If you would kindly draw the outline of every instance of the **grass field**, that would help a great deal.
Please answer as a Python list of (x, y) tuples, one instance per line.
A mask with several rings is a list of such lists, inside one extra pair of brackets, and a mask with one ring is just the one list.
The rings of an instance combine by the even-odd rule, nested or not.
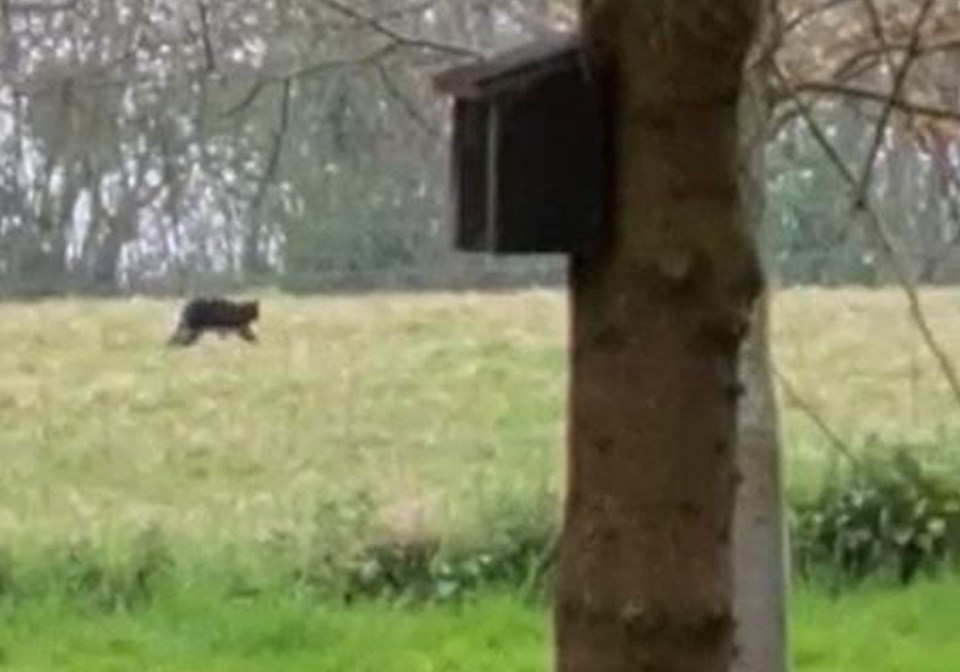
[(563, 334), (561, 305), (554, 295), (529, 295), (514, 297), (437, 297), (292, 300), (278, 297), (265, 301), (260, 347), (211, 339), (188, 351), (169, 351), (162, 347), (176, 306), (149, 301), (103, 303), (80, 301), (5, 306), (0, 331), (0, 519), (0, 534), (55, 536), (88, 531), (98, 534), (151, 521), (178, 535), (235, 539), (309, 527), (326, 504), (368, 497), (376, 502), (380, 524), (401, 530), (476, 518), (476, 508), (503, 496), (555, 491), (563, 386)]
[[(328, 612), (307, 606), (290, 593), (262, 588), (281, 581), (279, 555), (300, 567), (375, 539), (436, 539), (449, 546), (494, 535), (506, 524), (554, 517), (562, 476), (566, 304), (558, 292), (525, 292), (493, 295), (392, 295), (305, 299), (264, 296), (260, 346), (212, 338), (184, 352), (163, 348), (178, 306), (172, 302), (75, 300), (2, 305), (0, 343), (0, 668), (21, 670), (74, 669), (283, 669), (416, 670), (543, 669), (545, 615), (507, 600), (488, 600), (459, 612), (428, 610), (411, 615), (372, 607)], [(856, 448), (876, 435), (886, 445), (910, 441), (930, 459), (960, 465), (960, 414), (909, 320), (901, 297), (894, 292), (805, 290), (780, 293), (775, 303), (774, 348), (779, 368), (833, 428)], [(888, 595), (869, 593), (834, 604), (814, 595), (801, 595), (795, 609), (798, 670), (843, 672), (862, 669), (945, 672), (960, 653), (943, 632), (960, 630), (960, 619), (944, 600), (960, 598), (960, 586)], [(152, 538), (177, 559), (182, 584), (206, 589), (206, 597), (185, 597), (179, 585), (133, 615), (101, 615), (92, 621), (54, 597), (14, 607), (4, 602), (4, 581), (41, 583), (61, 574), (78, 583), (150, 546)], [(828, 467), (834, 454), (807, 416), (787, 403), (782, 414), (791, 491), (801, 490)], [(924, 293), (933, 323), (949, 354), (960, 360), (960, 300), (948, 289)], [(91, 569), (77, 553), (81, 540), (95, 544), (100, 564)], [(866, 642), (887, 627), (897, 655)], [(248, 637), (267, 658), (244, 658)], [(375, 628), (386, 633), (372, 651), (365, 634)], [(250, 580), (260, 585), (259, 597), (242, 597)]]
[[(212, 338), (185, 352), (161, 348), (175, 313), (175, 304), (143, 300), (106, 302), (80, 300), (4, 305), (0, 336), (0, 539), (102, 535), (155, 523), (174, 536), (235, 540), (312, 529), (320, 516), (344, 502), (369, 501), (378, 527), (396, 534), (464, 533), (518, 498), (552, 500), (560, 483), (565, 385), (565, 304), (558, 293), (533, 292), (508, 295), (390, 295), (354, 298), (265, 298), (260, 347)], [(947, 445), (960, 427), (954, 403), (908, 322), (900, 296), (885, 291), (810, 291), (783, 292), (776, 302), (774, 347), (780, 368), (841, 435), (855, 445), (870, 435)], [(783, 422), (792, 479), (829, 453), (821, 436), (804, 415), (787, 405)], [(930, 291), (926, 297), (931, 316), (949, 351), (960, 360), (960, 298), (949, 291)]]
[[(16, 611), (0, 610), (0, 669), (16, 672), (110, 672), (135, 669), (147, 672), (249, 672), (265, 670), (328, 672), (484, 672), (491, 670), (541, 672), (550, 669), (549, 615), (541, 609), (523, 605), (508, 597), (488, 596), (462, 607), (424, 607), (413, 610), (396, 610), (368, 605), (344, 609), (282, 599), (251, 602), (207, 602), (202, 594), (170, 596), (152, 608), (132, 614), (86, 615), (54, 605), (36, 605)], [(960, 598), (960, 583), (919, 585), (902, 592), (865, 591), (834, 601), (821, 595), (800, 592), (795, 599), (791, 637), (796, 672), (953, 672), (960, 661), (960, 618), (956, 606)]]

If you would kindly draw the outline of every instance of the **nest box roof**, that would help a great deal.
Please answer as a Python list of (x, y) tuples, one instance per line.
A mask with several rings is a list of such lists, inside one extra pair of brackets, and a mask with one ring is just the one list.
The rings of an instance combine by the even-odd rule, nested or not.
[(438, 74), (434, 79), (434, 85), (439, 91), (464, 98), (476, 98), (489, 97), (508, 89), (520, 88), (558, 70), (577, 68), (581, 66), (581, 54), (578, 36), (570, 33), (556, 33), (547, 37), (477, 62), (452, 68)]

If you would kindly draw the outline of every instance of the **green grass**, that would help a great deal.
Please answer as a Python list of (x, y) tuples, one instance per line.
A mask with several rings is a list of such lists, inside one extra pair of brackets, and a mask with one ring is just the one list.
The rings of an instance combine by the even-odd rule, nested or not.
[[(303, 581), (332, 555), (345, 555), (368, 541), (433, 539), (452, 549), (555, 516), (562, 475), (566, 334), (564, 298), (554, 291), (493, 295), (390, 295), (344, 298), (264, 297), (260, 346), (210, 339), (187, 351), (163, 349), (177, 306), (172, 302), (67, 300), (3, 306), (0, 337), (0, 600), (0, 643), (0, 670), (244, 670), (248, 669), (415, 670), (545, 669), (545, 614), (507, 599), (482, 598), (478, 605), (399, 612), (371, 606), (345, 609), (315, 598)], [(844, 438), (857, 447), (872, 435), (921, 445), (928, 459), (960, 465), (960, 420), (948, 391), (909, 323), (903, 301), (895, 292), (803, 290), (777, 296), (773, 344), (779, 368)], [(895, 593), (863, 592), (836, 602), (801, 592), (795, 606), (797, 669), (842, 672), (864, 669), (947, 672), (960, 657), (950, 633), (960, 630), (955, 609), (960, 587), (950, 584)], [(791, 493), (814, 484), (835, 457), (808, 417), (787, 403), (782, 412)], [(949, 354), (960, 360), (960, 304), (948, 289), (923, 294), (933, 323)], [(154, 566), (153, 547), (175, 560), (172, 576), (159, 570), (158, 588), (140, 590), (136, 572)], [(134, 603), (129, 615), (102, 607)]]
[(417, 534), (435, 528), (463, 530), (463, 521), (481, 521), (484, 507), (514, 493), (555, 492), (561, 428), (563, 363), (562, 312), (556, 296), (534, 294), (517, 297), (385, 297), (297, 300), (274, 296), (265, 302), (260, 347), (212, 339), (189, 351), (166, 351), (162, 346), (176, 306), (152, 301), (112, 302), (75, 301), (5, 306), (0, 336), (0, 538), (27, 536), (58, 539), (77, 534), (106, 535), (154, 523), (177, 537), (208, 540), (259, 539), (274, 533), (312, 530), (318, 509), (362, 495), (375, 501), (377, 526), (398, 534)]
[(954, 581), (923, 584), (903, 591), (869, 590), (831, 599), (822, 594), (800, 591), (795, 597), (791, 614), (793, 658), (797, 672), (855, 672), (861, 670), (876, 672), (947, 672), (957, 669), (960, 662), (960, 612), (956, 606), (960, 597), (960, 584)]
[(327, 607), (290, 600), (264, 600), (210, 604), (191, 596), (166, 601), (143, 613), (82, 618), (75, 611), (41, 606), (0, 616), (0, 669), (22, 671), (88, 671), (113, 670), (216, 671), (293, 670), (366, 672), (506, 669), (520, 671), (546, 670), (547, 652), (543, 630), (546, 620), (541, 614), (507, 599), (485, 598), (481, 604), (459, 608), (419, 608), (415, 612), (365, 606), (348, 608)]
[[(393, 609), (368, 604), (346, 608), (282, 598), (226, 601), (200, 593), (171, 594), (145, 611), (130, 614), (86, 615), (59, 603), (34, 605), (21, 610), (0, 609), (0, 669), (18, 672), (91, 672), (132, 670), (175, 672), (199, 671), (244, 672), (256, 670), (382, 672), (472, 671), (502, 670), (539, 672), (550, 668), (549, 614), (508, 597), (487, 596), (463, 606), (424, 607), (413, 610)], [(796, 672), (950, 672), (960, 660), (960, 610), (960, 582), (920, 585), (898, 592), (864, 590), (836, 600), (802, 591), (794, 597), (792, 636)]]

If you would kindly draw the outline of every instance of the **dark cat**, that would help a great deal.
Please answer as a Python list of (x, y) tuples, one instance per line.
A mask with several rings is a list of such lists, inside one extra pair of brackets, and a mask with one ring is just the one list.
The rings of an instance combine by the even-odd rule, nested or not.
[(196, 298), (189, 301), (182, 310), (178, 326), (168, 341), (168, 345), (187, 346), (194, 344), (206, 331), (216, 332), (221, 338), (232, 332), (249, 342), (257, 342), (251, 324), (259, 318), (259, 300), (234, 302), (223, 298)]

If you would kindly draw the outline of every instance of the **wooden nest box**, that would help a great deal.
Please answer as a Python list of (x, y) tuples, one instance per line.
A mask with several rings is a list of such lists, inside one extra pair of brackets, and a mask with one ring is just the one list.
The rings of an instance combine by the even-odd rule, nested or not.
[(445, 71), (434, 79), (437, 90), (454, 96), (451, 179), (456, 248), (466, 251), (498, 253), (576, 253), (588, 251), (598, 243), (602, 229), (605, 190), (602, 109), (599, 85), (590, 78), (576, 35), (558, 35), (486, 60)]

